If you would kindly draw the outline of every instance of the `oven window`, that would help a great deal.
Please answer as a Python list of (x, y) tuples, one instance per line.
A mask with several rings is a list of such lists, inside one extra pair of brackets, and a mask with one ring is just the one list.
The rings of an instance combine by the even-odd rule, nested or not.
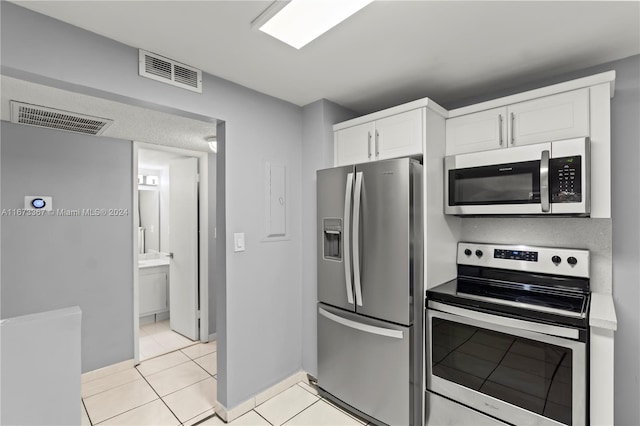
[(432, 374), (447, 380), (483, 393), (565, 424), (571, 424), (572, 416), (572, 353), (570, 349), (437, 318), (432, 318), (432, 352), (431, 356)]
[(449, 175), (450, 186), (449, 191), (449, 205), (456, 205), (517, 204), (540, 203), (540, 161), (525, 162), (481, 167), (450, 170)]

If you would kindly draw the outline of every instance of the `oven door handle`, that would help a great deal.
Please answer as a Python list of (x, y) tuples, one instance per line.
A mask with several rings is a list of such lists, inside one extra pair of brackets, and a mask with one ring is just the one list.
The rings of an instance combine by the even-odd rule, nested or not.
[(453, 306), (435, 301), (431, 300), (427, 303), (429, 308), (435, 310), (470, 319), (500, 326), (523, 330), (535, 333), (542, 333), (547, 335), (578, 340), (579, 338), (579, 330), (565, 327), (551, 325), (494, 315)]

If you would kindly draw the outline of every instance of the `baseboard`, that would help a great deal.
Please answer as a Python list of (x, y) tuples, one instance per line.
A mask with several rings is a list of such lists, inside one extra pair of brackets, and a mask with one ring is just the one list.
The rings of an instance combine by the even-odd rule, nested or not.
[(210, 334), (208, 338), (208, 342), (216, 341), (217, 339), (217, 333), (212, 333), (214, 334)]
[(81, 383), (85, 383), (101, 378), (120, 372), (129, 368), (133, 368), (135, 364), (133, 359), (130, 359), (114, 364), (101, 368), (84, 373), (81, 376)]
[(226, 422), (230, 422), (250, 411), (257, 406), (299, 382), (303, 382), (308, 384), (307, 375), (306, 371), (299, 371), (255, 396), (231, 408), (224, 407), (220, 402), (216, 400), (215, 405), (215, 413)]

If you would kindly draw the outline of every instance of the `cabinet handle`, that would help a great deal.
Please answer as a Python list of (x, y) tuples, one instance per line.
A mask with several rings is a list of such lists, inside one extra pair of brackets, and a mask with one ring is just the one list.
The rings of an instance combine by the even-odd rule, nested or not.
[(379, 133), (377, 129), (375, 132), (375, 148), (376, 158), (380, 157), (379, 156)]
[(502, 114), (499, 114), (499, 142), (500, 146), (503, 146), (503, 119)]
[(512, 111), (511, 113), (511, 145), (514, 145), (515, 141), (515, 115)]
[(371, 158), (372, 154), (371, 149), (371, 133), (369, 130), (368, 135), (368, 141), (367, 145), (368, 149), (368, 158)]

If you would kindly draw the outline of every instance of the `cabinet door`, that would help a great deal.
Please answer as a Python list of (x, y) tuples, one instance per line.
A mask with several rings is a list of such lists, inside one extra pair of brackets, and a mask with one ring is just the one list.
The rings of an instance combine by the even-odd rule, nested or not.
[(139, 275), (139, 315), (141, 316), (161, 312), (167, 310), (168, 306), (167, 301), (167, 273), (163, 271), (164, 272), (152, 272)]
[(335, 153), (335, 166), (349, 165), (368, 161), (373, 158), (373, 153), (372, 140), (375, 130), (373, 122), (370, 122), (336, 131), (334, 135)]
[(375, 122), (374, 155), (375, 159), (383, 159), (403, 157), (422, 153), (423, 129), (423, 113), (424, 109), (418, 109), (380, 119)]
[(518, 146), (580, 137), (589, 136), (589, 88), (549, 96), (508, 106), (510, 128), (509, 137), (509, 146)]
[(506, 146), (507, 109), (503, 107), (465, 115), (446, 120), (446, 155), (452, 155), (471, 152), (475, 152), (501, 148)]

